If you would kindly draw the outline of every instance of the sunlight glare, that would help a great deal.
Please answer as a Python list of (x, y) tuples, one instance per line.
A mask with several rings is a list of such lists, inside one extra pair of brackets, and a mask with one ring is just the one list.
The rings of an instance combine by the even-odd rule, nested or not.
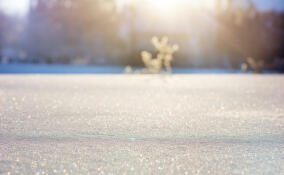
[(155, 9), (156, 10), (162, 13), (170, 13), (174, 12), (176, 13), (179, 11), (175, 11), (173, 10), (188, 9), (210, 9), (214, 8), (216, 0), (148, 0), (148, 3), (152, 5)]
[(29, 5), (29, 0), (0, 0), (0, 8), (5, 12), (9, 14), (15, 14), (22, 15), (26, 13), (28, 9)]
[(176, 4), (176, 0), (149, 0), (155, 7), (156, 8), (163, 11), (168, 11), (170, 10), (172, 6)]

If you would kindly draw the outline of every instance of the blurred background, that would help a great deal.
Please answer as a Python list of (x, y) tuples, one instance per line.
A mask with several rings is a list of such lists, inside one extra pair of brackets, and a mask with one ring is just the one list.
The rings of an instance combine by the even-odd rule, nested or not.
[(284, 72), (284, 0), (0, 0), (0, 70), (9, 69), (9, 65), (74, 65), (93, 65), (101, 67), (107, 66), (124, 67), (128, 65), (136, 67), (142, 67), (143, 63), (140, 56), (141, 51), (146, 50), (155, 54), (155, 50), (150, 41), (153, 36), (168, 36), (172, 44), (178, 44), (181, 48), (175, 55), (173, 67), (187, 69), (208, 69), (251, 70), (256, 72), (269, 71)]

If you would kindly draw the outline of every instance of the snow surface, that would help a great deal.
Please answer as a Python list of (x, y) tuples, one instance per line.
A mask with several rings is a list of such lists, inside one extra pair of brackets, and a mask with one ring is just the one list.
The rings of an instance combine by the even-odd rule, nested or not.
[(284, 75), (234, 75), (61, 75), (0, 75), (0, 174), (130, 174), (280, 174), (284, 173)]
[[(0, 74), (119, 74), (124, 73), (124, 71), (125, 67), (121, 66), (107, 66), (85, 65), (73, 65), (53, 64), (0, 64)], [(233, 73), (242, 73), (238, 70), (228, 69), (203, 69), (195, 68), (197, 69), (189, 68), (173, 68), (173, 73), (178, 74), (186, 74), (184, 73), (193, 74), (205, 74), (212, 73), (216, 74)], [(140, 71), (143, 69), (135, 67), (131, 69)]]
[(6, 73), (13, 74), (39, 74), (37, 73), (44, 74), (95, 74), (103, 74), (107, 73), (116, 74), (123, 73), (124, 69), (124, 67), (106, 66), (97, 66), (79, 65), (49, 64), (0, 64), (0, 75), (1, 73), (8, 74)]

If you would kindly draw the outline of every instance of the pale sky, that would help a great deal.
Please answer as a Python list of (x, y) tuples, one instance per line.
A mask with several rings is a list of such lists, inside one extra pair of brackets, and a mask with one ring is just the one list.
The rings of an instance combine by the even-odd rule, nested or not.
[(269, 9), (282, 10), (283, 12), (284, 8), (284, 0), (253, 0), (258, 7), (262, 9)]
[[(23, 15), (28, 11), (29, 5), (29, 0), (0, 0), (0, 8), (5, 12), (9, 14)], [(271, 9), (284, 10), (284, 0), (254, 0), (254, 1), (259, 8), (264, 9)], [(119, 2), (124, 3), (128, 3), (135, 0), (116, 0)], [(171, 1), (171, 0), (150, 0), (153, 1), (162, 2)], [(202, 2), (199, 0), (189, 0), (187, 1), (198, 2)], [(208, 1), (215, 1), (213, 0), (205, 0)], [(174, 1), (178, 1), (176, 0), (172, 0), (174, 3)]]

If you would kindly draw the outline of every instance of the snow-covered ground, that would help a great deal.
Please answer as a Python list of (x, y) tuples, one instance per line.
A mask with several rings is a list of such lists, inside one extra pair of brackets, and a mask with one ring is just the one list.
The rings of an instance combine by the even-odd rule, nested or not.
[(53, 64), (0, 64), (0, 74), (52, 74), (102, 74), (108, 73), (111, 74), (119, 74), (124, 72), (124, 68), (122, 67), (108, 66), (97, 66), (77, 65), (73, 65)]
[[(0, 64), (0, 74), (120, 74), (124, 73), (124, 71), (125, 67), (121, 66), (105, 66), (83, 65), (64, 65), (56, 64), (52, 65), (48, 64)], [(173, 73), (179, 74), (192, 73), (205, 74), (212, 73), (216, 74), (233, 73), (239, 73), (241, 72), (237, 70), (227, 69), (203, 69), (181, 68), (173, 68)], [(143, 69), (141, 68), (133, 68), (132, 67), (133, 71), (138, 70), (138, 71)]]
[(0, 174), (174, 174), (284, 174), (284, 75), (197, 75), (48, 75), (30, 75), (0, 75)]

